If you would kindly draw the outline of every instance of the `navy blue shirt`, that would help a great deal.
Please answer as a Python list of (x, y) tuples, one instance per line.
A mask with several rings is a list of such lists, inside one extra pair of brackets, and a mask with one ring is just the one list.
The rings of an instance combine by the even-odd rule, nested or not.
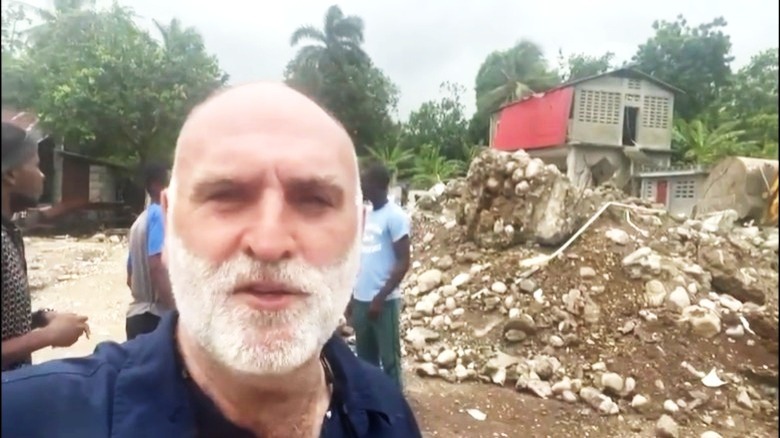
[[(60, 437), (65, 438), (119, 438), (252, 437), (251, 433), (231, 424), (187, 376), (180, 364), (174, 338), (177, 315), (170, 313), (163, 318), (156, 331), (122, 344), (108, 342), (100, 344), (93, 355), (82, 358), (59, 360), (2, 373), (2, 436), (10, 438)], [(329, 415), (323, 421), (321, 438), (413, 438), (422, 437), (411, 409), (396, 385), (378, 369), (358, 359), (341, 339), (335, 336), (324, 346), (323, 355), (331, 369), (334, 390)]]

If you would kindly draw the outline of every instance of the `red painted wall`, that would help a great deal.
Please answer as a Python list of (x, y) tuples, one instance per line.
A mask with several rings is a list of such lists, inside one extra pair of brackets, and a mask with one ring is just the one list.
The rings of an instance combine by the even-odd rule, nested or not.
[(493, 147), (500, 150), (514, 151), (520, 149), (536, 149), (565, 144), (567, 132), (567, 126), (573, 97), (574, 87), (568, 87), (549, 92), (540, 97), (534, 97), (508, 106), (502, 109), (499, 116), (499, 121), (494, 138)]

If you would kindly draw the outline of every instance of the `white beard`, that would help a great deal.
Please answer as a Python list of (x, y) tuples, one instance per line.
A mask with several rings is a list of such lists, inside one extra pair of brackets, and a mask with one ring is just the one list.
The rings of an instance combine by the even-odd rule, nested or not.
[[(190, 252), (182, 240), (169, 225), (165, 241), (167, 264), (173, 293), (179, 314), (179, 324), (209, 353), (220, 363), (237, 372), (258, 375), (278, 375), (290, 372), (314, 357), (333, 334), (350, 299), (359, 268), (361, 233), (357, 232), (353, 243), (343, 258), (332, 265), (321, 268), (312, 266), (302, 260), (289, 260), (274, 264), (261, 263), (242, 253), (218, 265), (214, 265)], [(262, 279), (280, 282), (310, 294), (287, 309), (272, 312), (256, 310), (231, 298), (238, 283)]]

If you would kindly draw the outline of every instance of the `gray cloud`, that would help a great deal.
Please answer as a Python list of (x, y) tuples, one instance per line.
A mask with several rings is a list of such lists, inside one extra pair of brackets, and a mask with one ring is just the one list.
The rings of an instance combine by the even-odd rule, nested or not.
[[(344, 12), (361, 16), (366, 24), (366, 50), (401, 89), (399, 113), (403, 118), (423, 102), (438, 96), (439, 84), (444, 81), (459, 83), (469, 90), (466, 100), (469, 112), (474, 108), (473, 85), (475, 74), (486, 55), (494, 50), (508, 47), (521, 38), (528, 38), (540, 44), (554, 65), (559, 47), (566, 53), (580, 52), (597, 55), (611, 50), (621, 62), (630, 58), (638, 45), (652, 35), (651, 23), (657, 19), (671, 20), (681, 13), (694, 25), (719, 16), (725, 16), (732, 41), (736, 67), (743, 65), (758, 51), (778, 45), (778, 2), (774, 0), (752, 0), (741, 2), (730, 0), (660, 0), (637, 2), (621, 0), (550, 0), (539, 2), (508, 0), (459, 1), (427, 0), (416, 2), (409, 0), (347, 0), (338, 2)], [(301, 0), (285, 2), (252, 2), (244, 0), (221, 0), (217, 2), (196, 2), (189, 0), (133, 0), (122, 2), (134, 8), (145, 25), (151, 25), (151, 18), (163, 21), (176, 17), (200, 30), (210, 51), (214, 52), (234, 82), (281, 79), (284, 67), (295, 52), (289, 45), (289, 35), (299, 26), (305, 24), (320, 25), (325, 11), (334, 0)], [(40, 6), (49, 3), (45, 0), (30, 1)]]

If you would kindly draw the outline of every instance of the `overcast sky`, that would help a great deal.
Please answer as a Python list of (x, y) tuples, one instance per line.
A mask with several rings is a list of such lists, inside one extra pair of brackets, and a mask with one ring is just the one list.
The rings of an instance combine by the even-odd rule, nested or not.
[[(613, 51), (619, 63), (630, 58), (638, 45), (652, 35), (652, 22), (656, 19), (672, 20), (680, 13), (695, 25), (721, 15), (727, 20), (732, 42), (735, 68), (745, 64), (757, 51), (778, 46), (778, 0), (545, 0), (540, 1), (500, 0), (344, 0), (337, 3), (347, 15), (359, 15), (365, 21), (365, 49), (376, 63), (400, 88), (399, 116), (403, 118), (425, 101), (439, 96), (439, 83), (446, 81), (459, 83), (468, 88), (466, 103), (470, 113), (474, 107), (473, 84), (477, 70), (487, 54), (494, 50), (508, 48), (521, 38), (528, 38), (540, 44), (554, 64), (559, 50), (597, 55)], [(296, 51), (289, 46), (289, 36), (299, 25), (310, 24), (321, 27), (325, 11), (334, 0), (296, 0), (278, 1), (228, 0), (209, 1), (185, 0), (119, 0), (121, 4), (131, 6), (148, 25), (153, 18), (164, 22), (176, 17), (203, 34), (208, 49), (217, 55), (223, 69), (230, 74), (232, 83), (281, 79), (284, 68)], [(32, 4), (47, 5), (49, 0), (31, 0)]]

